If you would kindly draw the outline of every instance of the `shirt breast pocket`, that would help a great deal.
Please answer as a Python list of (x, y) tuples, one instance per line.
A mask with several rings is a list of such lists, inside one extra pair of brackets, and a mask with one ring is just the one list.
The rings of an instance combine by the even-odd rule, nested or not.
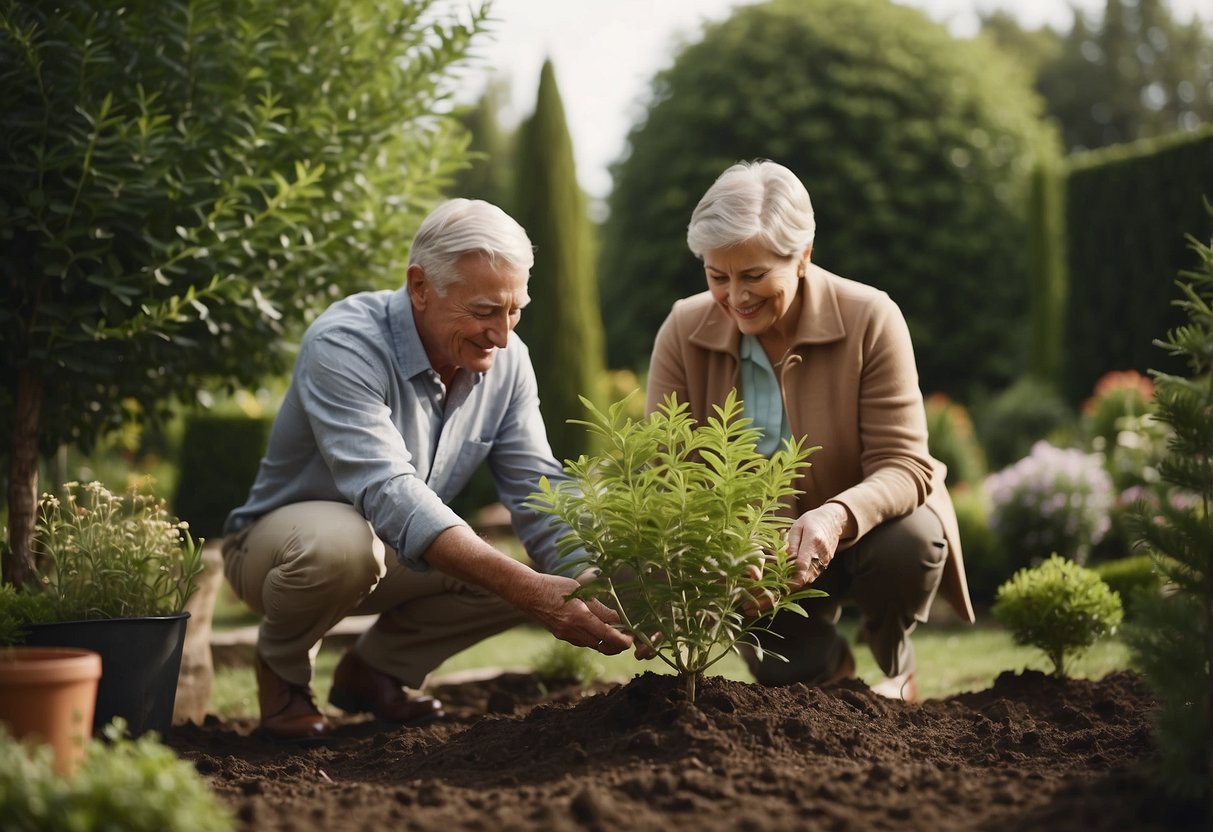
[(466, 439), (461, 442), (456, 455), (449, 468), (445, 483), (441, 490), (441, 495), (447, 503), (464, 489), (482, 463), (487, 459), (492, 447), (490, 442), (477, 439)]

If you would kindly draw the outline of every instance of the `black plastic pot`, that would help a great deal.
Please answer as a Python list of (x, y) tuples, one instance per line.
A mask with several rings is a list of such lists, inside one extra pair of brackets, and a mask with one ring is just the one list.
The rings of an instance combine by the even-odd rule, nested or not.
[(171, 728), (175, 698), (189, 611), (167, 616), (89, 620), (30, 625), (25, 643), (34, 646), (74, 647), (96, 651), (102, 657), (102, 676), (98, 686), (93, 728), (95, 735), (117, 715), (124, 719), (132, 736), (137, 737), (152, 730), (165, 737)]

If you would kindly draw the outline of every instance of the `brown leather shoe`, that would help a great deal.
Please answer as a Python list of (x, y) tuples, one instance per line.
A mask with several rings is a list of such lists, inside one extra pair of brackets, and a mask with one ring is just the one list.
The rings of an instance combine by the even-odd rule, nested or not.
[(380, 720), (410, 725), (425, 724), (443, 715), (441, 702), (429, 696), (409, 697), (399, 680), (370, 666), (351, 649), (347, 650), (335, 669), (329, 697), (330, 703), (348, 713), (370, 713)]
[(327, 720), (314, 703), (310, 687), (291, 684), (276, 674), (257, 652), (254, 663), (261, 717), (260, 724), (262, 729), (273, 738), (293, 741), (315, 739), (322, 737), (329, 733), (330, 727)]

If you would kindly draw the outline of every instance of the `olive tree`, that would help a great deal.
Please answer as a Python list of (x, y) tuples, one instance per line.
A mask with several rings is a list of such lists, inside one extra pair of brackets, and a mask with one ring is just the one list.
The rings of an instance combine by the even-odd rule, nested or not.
[(813, 260), (833, 272), (884, 288), (905, 312), (915, 343), (924, 388), (963, 398), (976, 386), (996, 387), (1015, 375), (1025, 356), (1029, 254), (1026, 215), (1030, 173), (1038, 160), (1058, 153), (1056, 138), (1040, 121), (1040, 105), (1027, 78), (991, 47), (955, 39), (920, 12), (885, 0), (775, 0), (739, 9), (681, 49), (670, 66), (655, 77), (645, 117), (630, 131), (626, 155), (613, 168), (614, 185), (602, 242), (601, 286), (611, 366), (641, 365), (672, 300), (704, 288), (701, 268), (685, 247), (685, 228), (697, 200), (728, 165), (744, 159), (766, 157), (788, 166), (803, 179), (813, 199), (818, 221)]
[(288, 334), (326, 301), (348, 290), (399, 284), (412, 231), (460, 162), (467, 139), (448, 116), (451, 73), (483, 27), (488, 6), (453, 13), (433, 0), (324, 0), (292, 5), (269, 0), (64, 0), (45, 4), (0, 0), (0, 80), (6, 97), (0, 138), (0, 428), (8, 450), (8, 539), (3, 578), (19, 585), (30, 573), (29, 540), (36, 501), (38, 456), (68, 442), (84, 446), (122, 422), (133, 399), (149, 417), (174, 398), (189, 398), (201, 384), (246, 384), (286, 366)]

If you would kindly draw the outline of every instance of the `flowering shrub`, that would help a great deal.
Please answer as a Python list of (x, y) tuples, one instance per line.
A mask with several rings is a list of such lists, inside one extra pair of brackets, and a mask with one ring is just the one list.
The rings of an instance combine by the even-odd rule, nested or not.
[(1109, 531), (1114, 493), (1111, 479), (1103, 467), (1101, 457), (1075, 449), (1058, 448), (1043, 440), (1033, 446), (1030, 454), (1012, 465), (987, 477), (985, 487), (990, 503), (990, 527), (1012, 566), (1025, 566), (1057, 553), (1083, 564), (1092, 545), (1099, 542)]
[(1105, 445), (1113, 445), (1119, 431), (1126, 429), (1123, 419), (1143, 416), (1151, 410), (1151, 401), (1154, 395), (1154, 385), (1151, 380), (1134, 370), (1108, 372), (1097, 381), (1091, 397), (1084, 402), (1081, 408), (1083, 426), (1088, 436), (1095, 442), (1102, 440)]

